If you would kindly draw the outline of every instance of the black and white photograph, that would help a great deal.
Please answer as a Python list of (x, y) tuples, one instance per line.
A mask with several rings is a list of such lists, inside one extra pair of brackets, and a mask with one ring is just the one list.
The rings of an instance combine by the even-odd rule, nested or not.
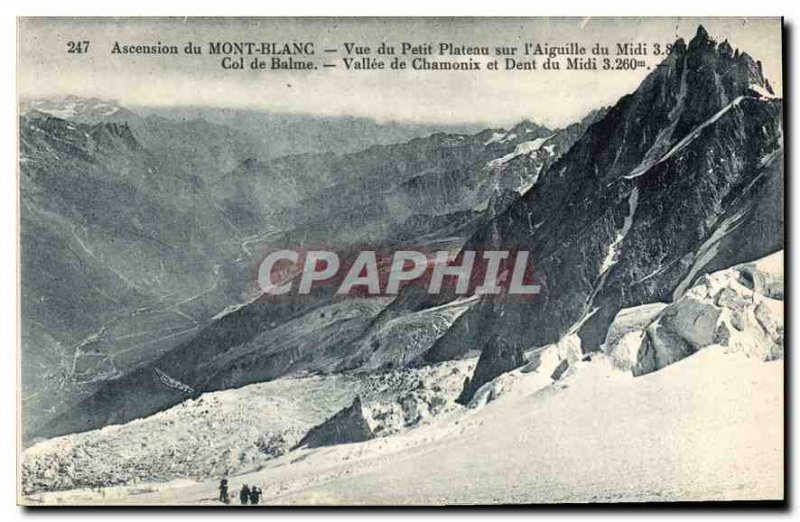
[(22, 16), (17, 18), (16, 179), (18, 261), (17, 432), (17, 503), (24, 506), (126, 506), (257, 507), (294, 506), (490, 506), (736, 503), (781, 504), (787, 500), (785, 277), (785, 24), (781, 16), (671, 17), (486, 17)]

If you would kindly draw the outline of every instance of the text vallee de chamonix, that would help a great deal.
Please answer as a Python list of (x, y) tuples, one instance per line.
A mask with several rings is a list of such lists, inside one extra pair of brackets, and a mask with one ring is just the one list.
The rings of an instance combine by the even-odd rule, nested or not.
[(446, 291), (458, 295), (492, 294), (535, 295), (541, 292), (542, 285), (533, 279), (533, 264), (527, 251), (490, 250), (481, 251), (463, 250), (454, 256), (447, 250), (428, 252), (420, 250), (401, 250), (390, 252), (363, 250), (346, 255), (329, 250), (285, 250), (272, 251), (264, 257), (257, 269), (258, 284), (263, 294), (275, 296), (287, 294), (308, 294), (318, 286), (336, 286), (336, 294), (363, 296), (375, 296), (396, 295), (404, 286), (417, 285), (425, 288), (430, 295)]

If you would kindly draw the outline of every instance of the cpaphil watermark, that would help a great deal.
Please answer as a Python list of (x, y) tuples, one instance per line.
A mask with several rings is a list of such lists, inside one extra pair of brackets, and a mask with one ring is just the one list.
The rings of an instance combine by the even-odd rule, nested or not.
[(258, 284), (264, 294), (274, 296), (289, 294), (308, 295), (318, 286), (336, 285), (336, 294), (360, 296), (395, 296), (406, 286), (413, 285), (424, 287), (430, 295), (448, 292), (457, 295), (488, 295), (505, 294), (531, 296), (539, 294), (543, 287), (533, 278), (534, 268), (528, 251), (490, 250), (463, 250), (455, 254), (446, 250), (431, 252), (410, 249), (385, 252), (364, 249), (347, 255), (324, 249), (295, 250), (284, 249), (267, 254), (258, 267)]

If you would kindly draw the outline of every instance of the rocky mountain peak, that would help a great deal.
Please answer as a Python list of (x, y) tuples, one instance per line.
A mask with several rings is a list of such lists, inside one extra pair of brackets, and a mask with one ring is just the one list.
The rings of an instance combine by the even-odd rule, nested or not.
[(34, 111), (45, 113), (55, 117), (76, 122), (93, 123), (108, 121), (132, 121), (138, 118), (136, 114), (118, 104), (114, 101), (101, 100), (97, 98), (84, 98), (74, 95), (69, 95), (59, 99), (42, 99), (30, 100), (22, 104), (21, 111), (24, 114)]
[[(435, 354), (458, 352), (459, 346), (482, 347), (493, 337), (530, 347), (553, 343), (571, 332), (578, 332), (585, 350), (595, 350), (620, 306), (668, 300), (681, 293), (702, 271), (764, 256), (779, 248), (782, 229), (779, 189), (782, 183), (780, 102), (764, 94), (767, 84), (757, 63), (745, 53), (731, 53), (730, 43), (716, 44), (702, 27), (685, 49), (678, 40), (673, 51), (642, 83), (635, 92), (622, 98), (604, 117), (592, 125), (574, 146), (542, 174), (536, 185), (466, 243), (465, 250), (491, 245), (529, 251), (536, 261), (536, 275), (547, 290), (541, 299), (480, 304), (464, 314), (430, 351), (427, 360), (436, 360)], [(515, 363), (513, 352), (499, 357), (509, 364)], [(746, 236), (747, 252), (735, 241)]]
[(513, 127), (509, 132), (509, 134), (516, 134), (518, 138), (532, 138), (552, 134), (552, 131), (527, 119), (525, 119)]
[(699, 25), (695, 35), (692, 39), (689, 44), (689, 50), (708, 49), (713, 49), (715, 45), (715, 42), (710, 36), (706, 30), (702, 25)]
[(671, 50), (670, 54), (683, 54), (686, 52), (687, 48), (686, 44), (683, 38), (678, 38), (674, 43)]
[(727, 58), (733, 58), (734, 54), (734, 51), (732, 47), (726, 39), (721, 43), (719, 45), (717, 50), (720, 57)]
[[(769, 95), (775, 94), (763, 74), (761, 63), (755, 60), (748, 54), (733, 48), (727, 39), (718, 44), (711, 38), (703, 27), (699, 26), (695, 37), (690, 41), (684, 57), (687, 69), (693, 74), (713, 81), (718, 92), (726, 95), (723, 99), (731, 100), (738, 96), (752, 94), (753, 86), (757, 95), (763, 88)], [(693, 82), (691, 86), (703, 86), (702, 82)], [(679, 46), (677, 41), (675, 47)]]

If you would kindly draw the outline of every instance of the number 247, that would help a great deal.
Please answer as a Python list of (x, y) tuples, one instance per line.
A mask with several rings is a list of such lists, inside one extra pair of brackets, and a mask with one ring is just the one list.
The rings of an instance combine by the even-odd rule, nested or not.
[(86, 40), (82, 41), (67, 41), (67, 53), (76, 54), (80, 54), (87, 53), (89, 49), (90, 41)]

